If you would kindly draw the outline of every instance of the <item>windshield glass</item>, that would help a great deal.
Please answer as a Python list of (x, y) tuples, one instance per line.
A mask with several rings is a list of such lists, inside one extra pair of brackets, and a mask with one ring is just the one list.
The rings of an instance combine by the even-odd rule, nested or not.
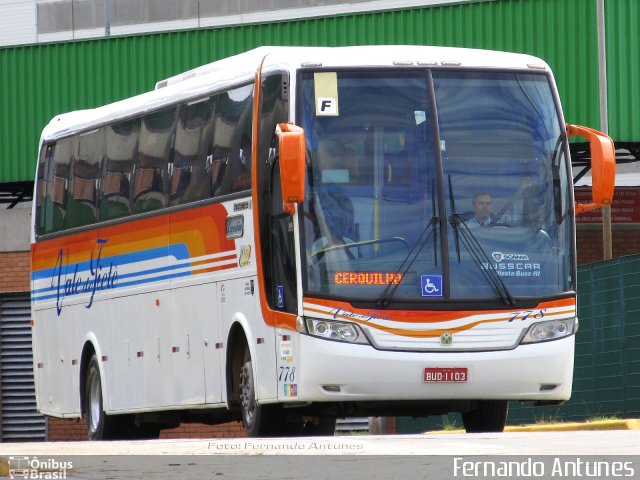
[[(569, 190), (563, 136), (548, 80), (545, 76), (532, 74), (433, 72), (445, 182), (447, 216), (456, 215), (466, 225), (471, 241), (465, 241), (456, 227), (449, 229), (448, 236), (452, 297), (474, 297), (492, 295), (495, 289), (483, 279), (483, 270), (494, 268), (513, 296), (542, 296), (571, 290), (571, 240)], [(485, 251), (479, 262), (473, 259), (471, 243), (475, 241)]]
[[(498, 73), (432, 72), (435, 96), (432, 100), (427, 71), (362, 71), (306, 72), (302, 75), (300, 115), (307, 139), (308, 165), (302, 229), (305, 292), (386, 304), (386, 300), (433, 302), (455, 298), (537, 297), (571, 290), (571, 236), (564, 141), (547, 76)], [(485, 213), (491, 228), (475, 227), (475, 209)], [(440, 198), (444, 197), (447, 219), (436, 228)], [(438, 180), (437, 163), (442, 162), (444, 177)]]

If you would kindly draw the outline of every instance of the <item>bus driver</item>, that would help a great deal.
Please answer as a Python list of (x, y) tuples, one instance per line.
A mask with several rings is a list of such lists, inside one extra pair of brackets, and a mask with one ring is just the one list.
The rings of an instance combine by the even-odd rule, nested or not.
[(473, 208), (473, 216), (466, 221), (466, 225), (470, 228), (473, 228), (489, 226), (493, 226), (496, 222), (492, 215), (492, 195), (486, 192), (479, 192), (474, 195), (472, 202)]

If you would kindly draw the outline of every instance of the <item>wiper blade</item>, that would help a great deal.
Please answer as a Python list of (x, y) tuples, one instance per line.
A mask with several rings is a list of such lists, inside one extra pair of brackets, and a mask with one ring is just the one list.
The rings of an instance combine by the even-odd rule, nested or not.
[[(456, 213), (455, 202), (453, 192), (451, 176), (449, 174), (448, 179), (449, 194), (450, 208), (452, 213), (453, 211), (453, 216), (457, 215)], [(452, 225), (454, 228), (454, 240), (456, 248), (458, 262), (459, 264), (461, 260), (460, 251), (460, 245), (459, 232), (457, 226), (452, 223)]]
[[(515, 301), (501, 277), (493, 266), (486, 252), (466, 223), (461, 219), (462, 215), (457, 213), (452, 213), (450, 222), (455, 232), (460, 232), (460, 236), (462, 240), (474, 261), (489, 283), (499, 294), (505, 305), (515, 305)], [(488, 266), (485, 269), (484, 265)]]
[(430, 238), (435, 233), (439, 220), (435, 215), (423, 230), (416, 242), (403, 260), (393, 277), (395, 279), (400, 279), (396, 282), (389, 283), (376, 301), (376, 305), (379, 307), (386, 307), (389, 303), (406, 274), (411, 267)]

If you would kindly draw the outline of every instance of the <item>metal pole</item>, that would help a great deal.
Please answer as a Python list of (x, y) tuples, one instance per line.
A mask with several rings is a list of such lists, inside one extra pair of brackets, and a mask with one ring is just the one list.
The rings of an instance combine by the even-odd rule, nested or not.
[(108, 37), (110, 36), (111, 12), (111, 0), (104, 0), (104, 20), (105, 36)]
[[(607, 89), (606, 52), (605, 11), (604, 0), (597, 0), (597, 15), (598, 47), (599, 98), (600, 112), (600, 130), (604, 133), (608, 133), (608, 112)], [(603, 258), (607, 260), (612, 258), (612, 231), (611, 206), (604, 206), (602, 209), (603, 245)]]
[(74, 0), (71, 0), (71, 22), (72, 36), (72, 40), (75, 39), (75, 27), (74, 22), (75, 24), (74, 15)]

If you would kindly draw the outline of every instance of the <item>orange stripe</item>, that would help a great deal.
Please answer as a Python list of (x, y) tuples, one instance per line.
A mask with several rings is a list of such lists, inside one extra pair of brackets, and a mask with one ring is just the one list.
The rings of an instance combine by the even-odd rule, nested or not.
[[(485, 323), (494, 323), (507, 321), (512, 317), (508, 316), (492, 319), (488, 319), (480, 320), (456, 327), (443, 328), (431, 330), (411, 330), (404, 328), (394, 328), (376, 324), (369, 321), (346, 315), (338, 314), (333, 317), (360, 324), (395, 335), (400, 335), (405, 337), (420, 338), (433, 338), (438, 337), (444, 333), (457, 333), (466, 331)], [(475, 315), (486, 315), (496, 312), (487, 310), (488, 311), (459, 312), (454, 312), (460, 316), (454, 318), (450, 318), (446, 320), (458, 320)], [(554, 308), (551, 306), (559, 303), (568, 303), (563, 300), (556, 300), (549, 302), (541, 302), (535, 310), (540, 310), (544, 308)], [(570, 314), (575, 314), (575, 308), (558, 312), (549, 313), (544, 316), (547, 317)], [(313, 308), (305, 307), (305, 312), (311, 312), (326, 315), (331, 313)], [(400, 320), (384, 319), (389, 321), (406, 323), (404, 319)], [(434, 323), (433, 319), (423, 321), (423, 323)], [(366, 316), (370, 316), (370, 311), (364, 314), (360, 313), (359, 314)], [(359, 313), (351, 310), (349, 313)], [(414, 311), (407, 311), (411, 313), (417, 313)], [(424, 313), (432, 313), (430, 312), (421, 312)], [(317, 302), (314, 298), (313, 302)], [(498, 312), (504, 312), (504, 310)]]
[(108, 227), (97, 226), (92, 230), (42, 241), (32, 245), (32, 271), (55, 267), (60, 248), (69, 251), (68, 263), (77, 263), (88, 260), (95, 249), (98, 238), (109, 238), (103, 249), (103, 258), (155, 248), (165, 248), (171, 244), (185, 244), (191, 257), (196, 257), (228, 251), (235, 251), (235, 241), (226, 238), (226, 208), (221, 204), (211, 204), (174, 213), (160, 215), (140, 220), (134, 220)]
[[(397, 320), (389, 318), (390, 321), (400, 321), (406, 323), (436, 323), (461, 319), (474, 315), (505, 314), (509, 311), (503, 309), (497, 310), (440, 311), (418, 310), (378, 310), (374, 308), (368, 309), (362, 309), (354, 308), (349, 304), (345, 302), (312, 298), (305, 298), (303, 303), (310, 303), (322, 306), (331, 309), (340, 309), (350, 313), (354, 313), (367, 317), (371, 316), (372, 312), (383, 313), (402, 320)], [(514, 312), (519, 311), (537, 310), (562, 307), (573, 307), (573, 310), (568, 310), (565, 312), (571, 312), (575, 311), (575, 298), (567, 298), (565, 299), (542, 302), (532, 309), (511, 310)]]
[[(481, 320), (465, 325), (443, 329), (425, 330), (412, 330), (388, 327), (372, 323), (368, 321), (346, 316), (338, 315), (336, 317), (373, 328), (379, 330), (396, 335), (417, 338), (431, 338), (438, 337), (443, 333), (457, 333), (468, 330), (478, 325), (485, 323), (496, 323), (508, 320), (508, 317), (495, 319), (489, 319)], [(317, 313), (327, 313), (318, 310), (310, 309), (305, 309)]]
[(238, 256), (234, 253), (232, 254), (226, 255), (222, 257), (220, 257), (213, 259), (209, 259), (201, 260), (193, 262), (189, 262), (192, 267), (195, 267), (208, 264), (212, 262), (219, 262), (231, 260), (236, 260)]

